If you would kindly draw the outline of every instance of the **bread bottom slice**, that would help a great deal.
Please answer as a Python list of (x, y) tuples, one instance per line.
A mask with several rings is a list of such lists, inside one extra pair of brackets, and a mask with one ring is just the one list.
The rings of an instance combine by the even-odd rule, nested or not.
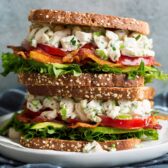
[[(30, 148), (48, 150), (64, 151), (73, 152), (82, 152), (83, 149), (85, 145), (89, 143), (88, 141), (82, 141), (68, 140), (64, 140), (53, 138), (38, 138), (26, 139), (23, 137), (21, 137), (20, 140), (20, 144), (26, 147)], [(141, 140), (136, 138), (129, 138), (131, 139), (119, 140), (115, 140), (102, 142), (98, 142), (104, 150), (109, 150), (110, 147), (111, 149), (114, 144), (116, 149), (117, 150), (124, 150), (133, 148), (141, 142)]]

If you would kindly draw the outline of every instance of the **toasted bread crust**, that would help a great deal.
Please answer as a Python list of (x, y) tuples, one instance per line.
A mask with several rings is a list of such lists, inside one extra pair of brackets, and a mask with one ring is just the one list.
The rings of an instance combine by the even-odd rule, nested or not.
[[(88, 142), (86, 141), (81, 141), (67, 140), (63, 140), (52, 138), (35, 138), (27, 140), (22, 137), (20, 139), (21, 146), (22, 145), (29, 148), (49, 150), (63, 151), (74, 152), (82, 152), (83, 148)], [(141, 140), (140, 139), (132, 138), (133, 139), (119, 140), (114, 140), (110, 141), (100, 142), (99, 143), (105, 151), (112, 147), (113, 144), (115, 144), (116, 148), (116, 150), (124, 150), (133, 148), (141, 142)]]
[(54, 86), (58, 87), (62, 86), (79, 87), (92, 87), (90, 86), (97, 87), (125, 87), (123, 88), (130, 87), (140, 87), (144, 86), (144, 78), (142, 77), (137, 77), (136, 79), (132, 80), (128, 79), (126, 74), (116, 74), (118, 75), (112, 74), (99, 74), (83, 73), (79, 76), (69, 75), (69, 74), (61, 76), (57, 78), (56, 77), (52, 77), (48, 75), (37, 73), (19, 73), (18, 76), (19, 82), (24, 85), (31, 85), (33, 84), (39, 86), (46, 86), (44, 85), (50, 86)]
[(61, 24), (80, 25), (85, 26), (102, 27), (106, 28), (119, 29), (133, 31), (148, 35), (150, 31), (148, 23), (143, 21), (138, 20), (131, 18), (126, 18), (114, 16), (106, 15), (91, 13), (85, 13), (75, 12), (56, 10), (42, 9), (38, 9), (36, 10), (32, 10), (29, 15), (29, 21), (39, 24)]
[(153, 99), (155, 92), (153, 88), (151, 87), (131, 87), (127, 88), (115, 87), (71, 87), (67, 86), (61, 87), (50, 86), (26, 85), (27, 88), (30, 93), (34, 95), (45, 96), (59, 96), (68, 98), (72, 98), (91, 99), (95, 99), (106, 100), (110, 99), (117, 100), (138, 100), (149, 99), (149, 100)]

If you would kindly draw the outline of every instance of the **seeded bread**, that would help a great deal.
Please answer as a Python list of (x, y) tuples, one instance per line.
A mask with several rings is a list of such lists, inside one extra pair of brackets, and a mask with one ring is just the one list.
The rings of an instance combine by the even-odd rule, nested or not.
[[(67, 140), (63, 140), (52, 138), (39, 138), (27, 139), (27, 140), (22, 137), (21, 137), (20, 141), (21, 145), (22, 145), (29, 148), (49, 150), (63, 151), (74, 152), (82, 152), (83, 148), (88, 142), (86, 141), (81, 141)], [(115, 145), (117, 151), (118, 150), (124, 150), (133, 148), (141, 142), (141, 140), (140, 139), (132, 138), (133, 139), (120, 140), (116, 140), (103, 142), (99, 142), (99, 143), (105, 151), (111, 149), (113, 144)]]
[(47, 86), (37, 86), (33, 84), (34, 85), (26, 85), (27, 88), (30, 93), (34, 95), (49, 96), (57, 96), (69, 98), (73, 98), (90, 99), (95, 99), (106, 100), (110, 99), (119, 100), (138, 100), (149, 99), (149, 100), (153, 99), (155, 92), (153, 88), (151, 87), (132, 87), (127, 88), (115, 87), (71, 87), (67, 86), (63, 87)]
[(32, 10), (29, 15), (29, 21), (33, 22), (31, 23), (44, 24), (61, 24), (80, 25), (85, 26), (100, 27), (116, 29), (128, 30), (137, 32), (148, 35), (150, 31), (148, 23), (138, 20), (131, 18), (126, 18), (114, 16), (91, 13), (87, 13), (75, 12), (56, 10), (43, 9), (39, 9), (37, 10)]
[(125, 74), (116, 74), (118, 75), (112, 74), (99, 74), (83, 73), (79, 76), (77, 77), (73, 75), (69, 75), (69, 74), (58, 77), (59, 78), (49, 76), (44, 74), (34, 73), (19, 73), (18, 76), (19, 82), (24, 85), (29, 85), (33, 84), (39, 86), (45, 86), (43, 85), (52, 86), (62, 86), (81, 87), (92, 87), (90, 86), (99, 87), (139, 87), (144, 86), (144, 78), (142, 77), (137, 77), (137, 78), (133, 80), (129, 80)]

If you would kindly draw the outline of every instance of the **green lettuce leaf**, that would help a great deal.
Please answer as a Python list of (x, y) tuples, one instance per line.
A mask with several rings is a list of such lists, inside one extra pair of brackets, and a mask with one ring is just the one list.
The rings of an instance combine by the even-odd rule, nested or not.
[(4, 76), (8, 75), (11, 72), (17, 73), (22, 72), (35, 72), (43, 74), (47, 74), (49, 75), (58, 77), (58, 76), (66, 74), (73, 74), (74, 76), (78, 76), (81, 74), (81, 70), (79, 65), (77, 64), (46, 64), (34, 61), (35, 60), (30, 60), (28, 61), (22, 58), (10, 53), (5, 53), (1, 55), (2, 61), (3, 71), (1, 74)]
[(83, 73), (84, 72), (105, 73), (124, 74), (123, 73), (128, 75), (128, 79), (135, 79), (137, 75), (138, 76), (143, 76), (145, 80), (145, 83), (149, 83), (153, 81), (153, 79), (162, 80), (167, 80), (168, 78), (168, 74), (163, 73), (162, 71), (157, 68), (153, 66), (145, 66), (143, 62), (137, 67), (133, 67), (117, 68), (112, 68), (107, 65), (99, 65), (96, 63), (91, 63), (90, 61), (90, 63), (82, 68)]
[[(35, 124), (26, 124), (21, 122), (16, 119), (16, 115), (11, 119), (10, 126), (14, 128), (18, 131), (22, 133), (22, 134), (26, 139), (30, 139), (35, 137), (48, 138), (55, 138), (69, 140), (77, 140), (92, 141), (94, 140), (99, 141), (114, 140), (118, 140), (130, 138), (139, 138), (143, 140), (156, 140), (158, 139), (158, 135), (157, 130), (153, 129), (142, 129), (126, 130), (107, 127), (86, 128), (74, 128), (76, 129), (69, 128), (65, 126), (64, 127), (56, 128), (51, 125), (50, 125), (36, 129), (32, 129)], [(3, 130), (4, 132), (0, 131), (2, 135), (5, 135), (7, 128), (6, 126)], [(9, 124), (8, 127), (9, 129)]]
[[(64, 128), (56, 129), (52, 127), (49, 127), (41, 129), (37, 130), (32, 130), (30, 129), (23, 132), (22, 132), (25, 138), (27, 139), (36, 137), (49, 138), (56, 138), (70, 140), (78, 140), (91, 141), (95, 140), (98, 141), (117, 140), (132, 138), (138, 138), (144, 140), (156, 140), (158, 139), (158, 135), (157, 130), (153, 129), (147, 129), (127, 130), (123, 130), (119, 129), (109, 128), (107, 128), (111, 130), (109, 132), (105, 131), (105, 132), (100, 131), (100, 133), (98, 130), (96, 131), (91, 128), (74, 128), (76, 129), (68, 128)], [(104, 131), (106, 128), (108, 127), (104, 127)]]
[(1, 55), (2, 61), (3, 71), (1, 74), (4, 76), (8, 75), (11, 72), (17, 73), (22, 72), (35, 72), (44, 74), (48, 74), (48, 75), (57, 77), (61, 75), (67, 74), (71, 74), (77, 76), (81, 74), (82, 72), (99, 73), (106, 73), (123, 74), (127, 74), (129, 79), (135, 79), (137, 75), (138, 76), (143, 76), (145, 80), (145, 84), (153, 81), (153, 79), (164, 80), (168, 79), (168, 74), (166, 74), (161, 71), (157, 68), (152, 66), (145, 66), (143, 62), (138, 66), (136, 67), (131, 66), (133, 67), (118, 68), (114, 67), (112, 68), (107, 65), (99, 65), (96, 63), (90, 62), (84, 66), (80, 66), (79, 64), (46, 64), (34, 61), (35, 60), (26, 60), (13, 54), (9, 53), (4, 53)]

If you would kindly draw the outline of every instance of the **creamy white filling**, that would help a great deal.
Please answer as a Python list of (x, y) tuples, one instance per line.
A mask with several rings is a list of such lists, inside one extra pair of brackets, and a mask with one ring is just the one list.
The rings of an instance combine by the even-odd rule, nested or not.
[(96, 141), (92, 141), (94, 142), (90, 142), (86, 144), (83, 148), (83, 152), (85, 153), (89, 153), (102, 152), (113, 152), (117, 150), (116, 147), (115, 143), (114, 145), (113, 143), (111, 147), (106, 147), (105, 151), (100, 144)]
[(94, 141), (89, 143), (88, 143), (84, 146), (83, 151), (85, 153), (89, 153), (102, 152), (107, 152), (105, 149), (104, 151), (100, 144), (96, 141)]
[[(148, 56), (154, 56), (155, 54), (153, 50), (151, 49), (153, 48), (152, 39), (150, 39), (146, 36), (141, 34), (135, 33), (131, 33), (127, 31), (122, 30), (118, 30), (114, 31), (102, 29), (94, 29), (92, 28), (88, 29), (80, 27), (74, 26), (73, 26), (66, 28), (62, 26), (57, 26), (53, 29), (51, 31), (51, 28), (47, 26), (43, 26), (45, 27), (34, 28), (30, 31), (27, 37), (27, 40), (32, 43), (30, 44), (35, 47), (36, 47), (38, 43), (41, 43), (50, 45), (56, 47), (58, 47), (66, 51), (70, 51), (75, 50), (83, 46), (84, 44), (89, 43), (93, 43), (97, 46), (99, 50), (101, 50), (106, 53), (107, 57), (114, 61), (114, 62), (120, 59), (121, 54), (133, 57), (141, 56), (139, 57)], [(101, 54), (99, 56), (102, 58)]]
[(118, 101), (118, 102), (111, 100), (106, 101), (94, 100), (89, 101), (89, 100), (77, 100), (61, 98), (54, 97), (56, 96), (50, 97), (34, 96), (28, 93), (27, 98), (27, 108), (33, 112), (37, 112), (41, 110), (48, 109), (40, 114), (47, 119), (54, 119), (59, 113), (65, 121), (68, 118), (73, 118), (71, 119), (77, 118), (84, 122), (89, 121), (99, 122), (101, 121), (101, 117), (100, 116), (104, 115), (109, 117), (113, 119), (123, 119), (142, 118), (146, 118), (146, 117), (151, 115), (152, 108), (151, 103), (149, 100), (136, 101)]

